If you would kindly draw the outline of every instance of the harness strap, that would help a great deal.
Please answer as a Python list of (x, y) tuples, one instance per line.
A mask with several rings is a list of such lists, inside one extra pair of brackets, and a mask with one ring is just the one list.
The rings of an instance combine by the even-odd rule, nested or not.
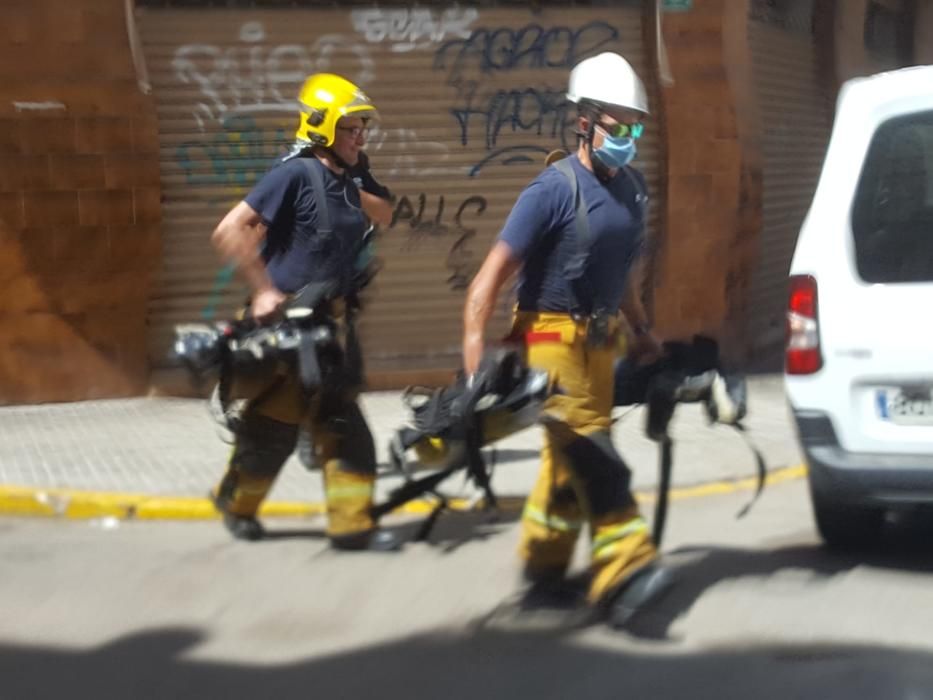
[(659, 480), (657, 500), (655, 506), (655, 512), (652, 533), (652, 538), (656, 547), (660, 549), (667, 515), (672, 468), (673, 441), (665, 436), (660, 442), (659, 467)]
[(309, 331), (302, 329), (299, 336), (299, 374), (302, 387), (309, 395), (317, 390), (322, 384), (323, 378), (321, 367), (317, 355), (317, 350), (315, 340)]
[(767, 472), (766, 462), (761, 452), (751, 441), (747, 434), (745, 426), (740, 423), (736, 423), (732, 426), (743, 438), (746, 444), (754, 454), (756, 462), (757, 479), (756, 490), (752, 498), (739, 512), (736, 516), (737, 519), (741, 519), (749, 512), (751, 508), (760, 496), (766, 484)]
[[(567, 283), (567, 290), (573, 315), (589, 314), (601, 310), (602, 302), (596, 298), (585, 271), (594, 241), (588, 221), (586, 202), (574, 171), (571, 158), (563, 158), (551, 163), (550, 167), (557, 169), (568, 180), (574, 205), (575, 219), (576, 253), (567, 264), (564, 271)], [(639, 208), (642, 226), (646, 222), (647, 198), (646, 193), (639, 179), (628, 165), (621, 169), (633, 184), (636, 191), (636, 204)]]
[[(667, 513), (672, 472), (673, 440), (667, 435), (665, 429), (665, 434), (661, 437), (659, 447), (659, 480), (652, 535), (656, 547), (660, 548), (663, 536)], [(741, 435), (755, 456), (757, 477), (756, 491), (751, 500), (736, 515), (737, 520), (743, 518), (750, 510), (762, 493), (766, 483), (767, 473), (767, 467), (762, 453), (749, 439), (744, 426), (736, 422), (732, 427)]]
[(552, 166), (562, 174), (568, 181), (574, 206), (576, 251), (565, 266), (564, 272), (568, 297), (573, 315), (591, 314), (597, 304), (593, 292), (586, 275), (586, 267), (592, 243), (592, 237), (588, 222), (586, 201), (578, 185), (578, 181), (570, 157), (555, 162)]
[(326, 189), (321, 168), (324, 167), (316, 158), (300, 158), (309, 174), (314, 194), (318, 218), (317, 229), (319, 233), (332, 233), (333, 229), (327, 199)]

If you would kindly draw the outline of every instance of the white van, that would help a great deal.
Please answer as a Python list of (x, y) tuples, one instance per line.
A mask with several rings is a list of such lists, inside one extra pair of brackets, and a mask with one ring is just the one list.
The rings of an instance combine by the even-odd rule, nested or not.
[(830, 545), (860, 544), (880, 532), (886, 509), (899, 504), (933, 503), (933, 210), (933, 67), (916, 67), (849, 81), (841, 90), (833, 132), (814, 200), (800, 233), (790, 271), (785, 377), (787, 392), (809, 468), (809, 482), (818, 529)]

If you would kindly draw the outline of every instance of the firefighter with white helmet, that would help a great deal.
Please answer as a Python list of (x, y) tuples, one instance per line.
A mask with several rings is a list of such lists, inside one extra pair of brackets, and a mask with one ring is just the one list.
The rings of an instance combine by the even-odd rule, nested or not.
[(614, 362), (622, 345), (627, 345), (629, 357), (657, 356), (661, 345), (651, 332), (640, 292), (639, 258), (643, 247), (647, 217), (645, 177), (631, 166), (649, 112), (644, 85), (626, 59), (614, 53), (604, 53), (581, 61), (570, 74), (567, 98), (578, 106), (578, 151), (542, 171), (519, 196), (495, 243), (468, 290), (464, 313), (464, 369), (467, 374), (475, 372), (483, 355), (486, 328), (501, 286), (517, 271), (520, 281), (512, 338), (524, 341), (529, 367), (547, 369), (560, 388), (547, 402), (541, 473), (524, 510), (520, 552), (528, 582), (527, 600), (532, 606), (553, 595), (566, 601), (565, 575), (580, 530), (587, 524), (591, 537), (591, 575), (586, 598), (591, 607), (617, 626), (628, 624), (635, 613), (668, 589), (672, 576), (657, 561), (657, 551), (630, 489), (631, 473), (612, 443), (610, 435)]
[[(369, 173), (363, 149), (371, 120), (378, 116), (374, 104), (360, 88), (339, 75), (321, 73), (309, 77), (299, 93), (301, 112), (294, 146), (221, 221), (211, 238), (217, 250), (236, 265), (252, 291), (247, 314), (261, 324), (278, 319), (285, 303), (314, 285), (331, 290), (313, 312), (335, 317), (335, 324), (343, 323), (347, 364), (360, 355), (351, 317), (346, 311), (354, 301), (371, 220), (384, 222), (391, 215), (390, 194)], [(313, 434), (315, 456), (324, 473), (329, 535), (332, 545), (341, 549), (393, 549), (397, 544), (388, 532), (378, 530), (370, 513), (376, 472), (374, 441), (356, 399), (356, 390), (329, 392), (326, 386), (311, 396), (292, 367), (273, 367), (275, 375), (256, 380), (236, 426), (235, 445), (225, 474), (212, 496), (233, 536), (254, 541), (264, 534), (256, 513), (282, 467), (295, 448), (300, 426)], [(348, 375), (355, 379), (362, 376), (362, 366), (347, 367)]]

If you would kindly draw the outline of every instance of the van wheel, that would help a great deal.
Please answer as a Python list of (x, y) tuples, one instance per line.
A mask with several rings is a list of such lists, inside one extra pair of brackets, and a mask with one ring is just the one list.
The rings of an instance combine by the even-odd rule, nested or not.
[(868, 547), (877, 542), (883, 529), (885, 512), (883, 508), (841, 504), (811, 488), (811, 495), (815, 519), (819, 533), (828, 547), (839, 549), (855, 549)]

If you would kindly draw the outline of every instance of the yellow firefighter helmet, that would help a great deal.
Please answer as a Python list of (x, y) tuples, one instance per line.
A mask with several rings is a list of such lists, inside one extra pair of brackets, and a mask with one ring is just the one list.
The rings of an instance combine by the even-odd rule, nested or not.
[(334, 143), (337, 123), (341, 117), (352, 115), (368, 119), (377, 117), (377, 110), (367, 95), (359, 87), (337, 74), (319, 73), (310, 76), (303, 85), (299, 93), (299, 101), (301, 109), (300, 121), (295, 138), (317, 145), (329, 147)]

